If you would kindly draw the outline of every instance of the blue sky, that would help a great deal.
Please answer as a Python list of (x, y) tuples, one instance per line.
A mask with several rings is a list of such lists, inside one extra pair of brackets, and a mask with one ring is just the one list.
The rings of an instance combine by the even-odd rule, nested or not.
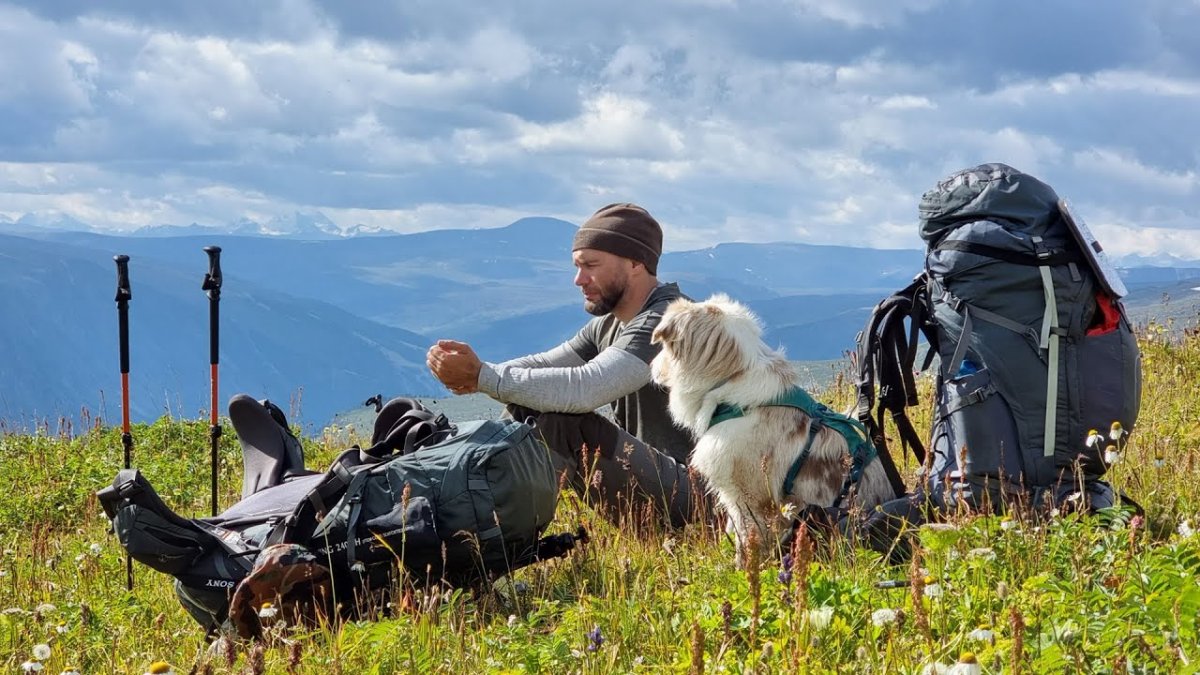
[(1119, 255), (1165, 253), (1200, 258), (1200, 0), (890, 0), (689, 0), (600, 2), (413, 0), (354, 2), (299, 0), (160, 2), (149, 0), (0, 2), (0, 218), (68, 216), (104, 229), (127, 230), (146, 225), (264, 220), (298, 211), (321, 211), (342, 228), (361, 223), (402, 232), (451, 227), (495, 227), (532, 214), (580, 221), (602, 204), (627, 200), (644, 204), (664, 222), (667, 249), (695, 248), (723, 241), (789, 241), (917, 248), (916, 205), (920, 194), (953, 169), (998, 160), (1039, 176), (1072, 200), (1108, 249)]

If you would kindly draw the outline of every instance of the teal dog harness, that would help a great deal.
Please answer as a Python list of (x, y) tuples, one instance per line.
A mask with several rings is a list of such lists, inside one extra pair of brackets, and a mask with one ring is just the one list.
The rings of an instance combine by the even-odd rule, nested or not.
[[(810, 418), (810, 426), (804, 448), (790, 467), (785, 477), (782, 495), (791, 495), (795, 480), (811, 452), (814, 439), (821, 428), (828, 427), (840, 433), (846, 440), (851, 458), (851, 467), (834, 506), (838, 506), (848, 493), (850, 488), (859, 481), (866, 466), (877, 457), (877, 452), (870, 440), (862, 423), (832, 410), (816, 400), (802, 388), (794, 387), (772, 400), (758, 407), (781, 406), (799, 409)], [(746, 410), (734, 404), (720, 403), (714, 411), (709, 428), (723, 422), (745, 416)]]

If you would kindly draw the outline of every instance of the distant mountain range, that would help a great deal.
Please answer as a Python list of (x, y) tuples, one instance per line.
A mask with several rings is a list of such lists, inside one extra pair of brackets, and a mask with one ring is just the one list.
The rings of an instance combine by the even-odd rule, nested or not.
[[(195, 417), (208, 406), (208, 301), (200, 287), (208, 263), (202, 246), (222, 245), (221, 399), (239, 391), (271, 398), (288, 410), (298, 398), (300, 419), (319, 426), (375, 393), (443, 396), (445, 392), (424, 367), (424, 353), (435, 338), (466, 339), (487, 360), (497, 361), (551, 347), (572, 335), (586, 321), (568, 254), (575, 225), (551, 218), (527, 218), (498, 229), (442, 230), (405, 235), (343, 236), (319, 213), (261, 223), (246, 222), (224, 233), (193, 227), (145, 230), (122, 237), (85, 230), (77, 221), (0, 220), (0, 419), (15, 421), (77, 414), (81, 407), (104, 412), (110, 422), (119, 417), (114, 253), (131, 255), (131, 415), (144, 421), (168, 413)], [(664, 254), (659, 278), (678, 282), (686, 293), (700, 299), (720, 290), (746, 303), (764, 319), (768, 343), (784, 347), (792, 360), (819, 361), (842, 357), (878, 299), (906, 284), (922, 267), (922, 251), (777, 244), (721, 244), (708, 249)], [(1196, 318), (1200, 264), (1173, 267), (1133, 267), (1122, 270), (1131, 291), (1128, 304), (1135, 317)]]
[[(171, 237), (229, 235), (260, 236), (314, 240), (338, 239), (359, 236), (369, 236), (395, 234), (381, 228), (357, 224), (347, 228), (340, 227), (319, 211), (297, 211), (287, 216), (275, 216), (263, 222), (245, 218), (226, 224), (201, 225), (196, 223), (185, 225), (164, 224), (145, 226), (119, 235), (138, 237)], [(68, 215), (57, 212), (26, 213), (15, 220), (0, 215), (0, 233), (23, 235), (36, 235), (47, 230), (74, 232), (101, 233), (101, 231)]]

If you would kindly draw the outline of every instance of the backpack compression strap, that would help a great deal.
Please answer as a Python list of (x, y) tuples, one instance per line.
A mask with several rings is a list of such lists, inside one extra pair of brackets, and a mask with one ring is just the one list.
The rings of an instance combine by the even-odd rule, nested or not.
[(1073, 251), (1057, 251), (1046, 247), (1041, 237), (1033, 236), (1036, 255), (1024, 255), (968, 242), (945, 242), (938, 245), (939, 249), (961, 251), (994, 258), (1010, 263), (1038, 267), (1043, 285), (1045, 308), (1040, 332), (1011, 319), (969, 304), (945, 290), (943, 294), (952, 308), (963, 316), (963, 329), (951, 359), (944, 366), (943, 376), (949, 378), (964, 356), (973, 327), (972, 316), (1022, 335), (1028, 335), (1047, 356), (1046, 408), (1044, 418), (1044, 457), (1053, 457), (1056, 441), (1056, 435), (1060, 347), (1059, 340), (1063, 331), (1058, 321), (1058, 311), (1051, 267), (1062, 265), (1074, 266), (1081, 261), (1081, 254)]

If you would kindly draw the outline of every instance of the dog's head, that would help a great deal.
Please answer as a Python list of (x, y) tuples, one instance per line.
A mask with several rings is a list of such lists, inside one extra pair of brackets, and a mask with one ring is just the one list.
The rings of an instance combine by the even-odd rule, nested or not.
[(723, 294), (717, 294), (702, 303), (679, 298), (670, 304), (652, 335), (652, 344), (662, 345), (661, 351), (652, 363), (652, 377), (657, 384), (673, 389), (682, 385), (688, 388), (707, 388), (736, 377), (750, 368), (753, 361), (762, 351), (762, 327), (758, 318), (747, 308)]

